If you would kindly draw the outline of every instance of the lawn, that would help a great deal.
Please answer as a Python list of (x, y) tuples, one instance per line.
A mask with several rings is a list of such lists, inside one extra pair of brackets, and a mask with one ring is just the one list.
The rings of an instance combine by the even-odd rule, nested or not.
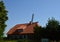
[(19, 39), (21, 40), (0, 40), (0, 42), (33, 42), (33, 40), (23, 39)]
[(0, 40), (0, 42), (17, 42), (17, 40)]

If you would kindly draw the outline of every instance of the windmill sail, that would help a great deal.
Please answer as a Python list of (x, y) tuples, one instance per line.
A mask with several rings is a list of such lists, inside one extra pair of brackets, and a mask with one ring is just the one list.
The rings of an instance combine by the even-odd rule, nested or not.
[(32, 24), (33, 23), (34, 15), (35, 14), (32, 14), (32, 18), (30, 22)]

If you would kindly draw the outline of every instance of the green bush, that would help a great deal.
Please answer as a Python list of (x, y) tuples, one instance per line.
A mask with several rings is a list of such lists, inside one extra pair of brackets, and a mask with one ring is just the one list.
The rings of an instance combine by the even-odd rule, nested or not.
[(18, 40), (18, 42), (29, 42), (29, 40), (25, 39), (22, 39)]

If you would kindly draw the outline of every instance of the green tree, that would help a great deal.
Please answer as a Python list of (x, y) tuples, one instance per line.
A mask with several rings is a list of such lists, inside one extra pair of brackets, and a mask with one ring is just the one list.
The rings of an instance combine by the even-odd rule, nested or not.
[(52, 41), (57, 40), (58, 36), (57, 36), (59, 32), (57, 32), (59, 27), (59, 23), (60, 25), (59, 20), (58, 22), (55, 18), (51, 18), (50, 20), (49, 18), (47, 25), (46, 24), (46, 29), (48, 32), (48, 38), (54, 40)]
[(50, 17), (46, 26), (46, 29), (51, 31), (52, 30), (57, 30), (59, 26), (59, 21), (55, 20), (56, 19), (52, 17), (50, 20)]
[(41, 34), (40, 36), (42, 27), (40, 27), (36, 26), (34, 30), (34, 38), (35, 40), (39, 40), (41, 37), (40, 38)]
[(4, 2), (2, 1), (0, 1), (0, 39), (2, 37), (4, 33), (3, 33), (5, 29), (6, 25), (5, 23), (8, 19), (7, 14), (8, 11), (5, 9)]

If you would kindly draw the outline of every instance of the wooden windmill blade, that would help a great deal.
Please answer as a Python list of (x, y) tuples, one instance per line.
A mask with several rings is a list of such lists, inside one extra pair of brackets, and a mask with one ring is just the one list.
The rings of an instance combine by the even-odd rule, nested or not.
[(32, 14), (31, 25), (33, 23), (34, 15), (35, 14)]

